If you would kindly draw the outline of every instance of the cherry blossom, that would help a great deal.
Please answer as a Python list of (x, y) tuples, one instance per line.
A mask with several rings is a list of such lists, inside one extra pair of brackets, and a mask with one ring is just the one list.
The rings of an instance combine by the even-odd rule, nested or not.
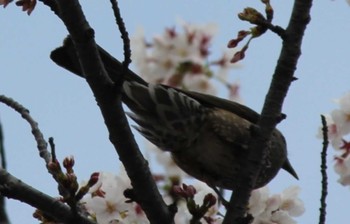
[[(328, 139), (332, 145), (334, 149), (338, 149), (341, 147), (342, 143), (342, 137), (343, 137), (340, 131), (339, 132), (339, 128), (337, 125), (333, 120), (332, 116), (330, 115), (324, 115), (326, 119), (328, 134), (327, 132)], [(317, 137), (322, 139), (323, 138), (323, 134), (322, 127), (320, 127), (318, 131)]]
[(284, 190), (282, 193), (269, 196), (269, 191), (267, 187), (264, 187), (253, 191), (249, 203), (249, 207), (248, 211), (254, 218), (253, 224), (293, 224), (297, 222), (292, 217), (297, 217), (303, 214), (305, 210), (303, 202), (298, 197), (300, 190), (300, 188), (296, 186), (292, 186)]
[[(350, 92), (341, 97), (335, 101), (339, 106), (339, 108), (333, 110), (330, 115), (325, 115), (327, 124), (328, 132), (328, 138), (332, 146), (337, 152), (335, 156), (334, 162), (334, 168), (337, 174), (340, 175), (338, 182), (345, 186), (350, 185), (350, 164), (349, 160), (350, 154), (350, 143), (346, 139), (350, 133)], [(322, 138), (322, 133), (320, 127), (318, 136)]]
[(334, 170), (335, 168), (336, 173), (340, 175), (340, 177), (338, 180), (339, 183), (345, 186), (349, 186), (350, 184), (350, 158), (349, 154), (344, 157), (338, 156), (336, 156), (335, 161)]
[(122, 223), (132, 223), (131, 221), (138, 223), (148, 223), (147, 219), (142, 210), (140, 212), (140, 207), (135, 203), (126, 203), (126, 199), (123, 194), (124, 190), (131, 187), (129, 181), (125, 178), (125, 173), (121, 172), (119, 176), (109, 173), (105, 172), (101, 172), (98, 182), (90, 189), (90, 194), (88, 194), (80, 201), (85, 207), (90, 216), (95, 218), (99, 224)]
[[(184, 32), (179, 32), (174, 28), (168, 28), (161, 34), (154, 37), (151, 42), (147, 42), (142, 30), (138, 30), (137, 34), (131, 39), (132, 53), (132, 58), (140, 74), (150, 83), (159, 83), (209, 94), (216, 94), (216, 87), (211, 83), (212, 79), (216, 79), (223, 83), (225, 86), (229, 87), (226, 74), (233, 67), (230, 62), (234, 49), (229, 52), (226, 49), (221, 59), (210, 61), (209, 59), (211, 42), (216, 31), (216, 26), (212, 24), (197, 25), (180, 22)], [(216, 72), (212, 67), (217, 66)]]

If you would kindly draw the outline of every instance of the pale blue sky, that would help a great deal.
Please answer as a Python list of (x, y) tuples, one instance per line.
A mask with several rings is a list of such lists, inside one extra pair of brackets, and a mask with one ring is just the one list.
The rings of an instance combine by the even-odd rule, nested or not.
[[(50, 51), (60, 45), (67, 32), (61, 21), (48, 9), (39, 2), (35, 11), (29, 17), (13, 4), (4, 9), (0, 9), (0, 19), (2, 26), (0, 37), (0, 59), (1, 63), (0, 92), (17, 100), (30, 109), (32, 115), (38, 122), (46, 138), (53, 136), (56, 144), (58, 156), (74, 155), (76, 160), (75, 170), (81, 180), (89, 177), (92, 172), (101, 170), (116, 172), (119, 166), (119, 160), (108, 140), (108, 136), (92, 94), (85, 82), (55, 65), (49, 58)], [(320, 181), (320, 159), (321, 141), (315, 137), (320, 121), (320, 114), (329, 112), (336, 106), (331, 100), (349, 91), (350, 70), (349, 66), (350, 38), (350, 8), (344, 0), (315, 1), (312, 11), (312, 20), (308, 27), (303, 44), (302, 53), (295, 76), (299, 78), (291, 87), (284, 105), (284, 112), (288, 118), (278, 126), (287, 139), (290, 159), (300, 177), (300, 181), (295, 180), (283, 171), (270, 183), (273, 192), (279, 192), (290, 185), (299, 185), (302, 189), (301, 196), (306, 208), (305, 214), (299, 219), (299, 223), (316, 223), (319, 215)], [(212, 47), (213, 56), (220, 54), (230, 38), (235, 37), (237, 30), (246, 29), (251, 25), (238, 20), (236, 15), (246, 6), (253, 6), (263, 11), (261, 1), (211, 1), (187, 0), (170, 1), (153, 0), (149, 1), (121, 1), (120, 6), (129, 33), (133, 34), (138, 27), (143, 27), (148, 38), (162, 32), (164, 28), (174, 26), (178, 18), (194, 23), (202, 23), (213, 22), (218, 24), (219, 30)], [(55, 184), (46, 170), (43, 162), (38, 156), (36, 146), (27, 124), (13, 111), (2, 105), (0, 109), (0, 117), (4, 130), (9, 172), (37, 188), (53, 196), (57, 195)], [(276, 35), (269, 33), (252, 42), (240, 69), (232, 72), (232, 79), (239, 79), (242, 85), (241, 94), (246, 105), (256, 110), (260, 111), (280, 49), (281, 43)], [(91, 26), (96, 30), (96, 40), (118, 58), (122, 58), (122, 46), (108, 1), (81, 1)], [(348, 222), (347, 209), (350, 205), (350, 188), (340, 186), (336, 181), (338, 177), (334, 173), (332, 166), (333, 152), (330, 148), (328, 159), (329, 172), (328, 223), (342, 224)], [(33, 209), (22, 203), (11, 200), (7, 202), (12, 223), (37, 223), (32, 217)], [(274, 23), (286, 27), (291, 10), (291, 1), (272, 1), (275, 11)]]

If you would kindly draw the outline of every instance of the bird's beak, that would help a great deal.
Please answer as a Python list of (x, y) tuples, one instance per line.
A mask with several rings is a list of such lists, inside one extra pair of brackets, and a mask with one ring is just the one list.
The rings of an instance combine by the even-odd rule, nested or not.
[(298, 176), (296, 172), (290, 163), (290, 162), (287, 158), (282, 167), (284, 170), (285, 170), (298, 180), (299, 180)]

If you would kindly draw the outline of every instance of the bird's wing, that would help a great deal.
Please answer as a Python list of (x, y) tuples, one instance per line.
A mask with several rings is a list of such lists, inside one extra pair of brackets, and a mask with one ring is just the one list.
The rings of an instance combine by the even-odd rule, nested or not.
[(213, 109), (207, 114), (209, 123), (210, 121), (211, 130), (216, 136), (220, 138), (224, 145), (231, 145), (230, 149), (240, 151), (248, 148), (251, 137), (251, 133), (250, 129), (252, 124), (247, 120), (243, 119), (239, 116), (226, 110), (220, 109)]
[(254, 124), (258, 122), (260, 115), (256, 112), (249, 108), (236, 102), (235, 102), (210, 95), (191, 91), (179, 90), (180, 91), (189, 96), (195, 99), (203, 105), (206, 106), (210, 107), (214, 107), (226, 110), (239, 116)]
[[(177, 89), (176, 90), (185, 94), (186, 95), (191, 97), (199, 102), (204, 106), (220, 108), (231, 112), (236, 114), (245, 119), (253, 123), (257, 122), (259, 118), (259, 114), (247, 107), (238, 103), (210, 95), (189, 91)], [(74, 45), (71, 38), (67, 37), (64, 42), (62, 46), (52, 51), (50, 56), (52, 60), (60, 66), (70, 71), (79, 76), (84, 77), (82, 70), (80, 66), (79, 60), (75, 50)], [(120, 77), (122, 69), (122, 64), (101, 47), (99, 45), (98, 48), (101, 59), (104, 63), (106, 69), (113, 81), (113, 77)], [(124, 76), (125, 80), (138, 82), (143, 85), (149, 85), (143, 79), (130, 70), (128, 70), (126, 75)], [(163, 86), (166, 88), (171, 88), (173, 87)]]
[(205, 108), (196, 100), (175, 89), (167, 89), (160, 85), (156, 85), (150, 84), (146, 86), (137, 82), (133, 82), (125, 81), (123, 85), (123, 101), (130, 109), (134, 113), (129, 115), (139, 126), (138, 130), (148, 139), (156, 145), (166, 150), (175, 150), (179, 148), (187, 147), (193, 143), (198, 135), (198, 131), (203, 124), (205, 117)]

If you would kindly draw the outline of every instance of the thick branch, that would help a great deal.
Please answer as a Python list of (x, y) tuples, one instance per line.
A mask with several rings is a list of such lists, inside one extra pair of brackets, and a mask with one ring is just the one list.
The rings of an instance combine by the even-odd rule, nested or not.
[(294, 79), (294, 71), (296, 70), (297, 62), (301, 53), (301, 44), (305, 29), (310, 20), (310, 11), (312, 4), (312, 0), (295, 0), (292, 15), (283, 40), (283, 45), (268, 93), (266, 97), (260, 119), (253, 131), (255, 135), (254, 141), (252, 141), (250, 145), (249, 156), (246, 162), (247, 169), (243, 170), (242, 169), (240, 181), (242, 183), (238, 189), (234, 192), (223, 224), (234, 223), (240, 223), (239, 220), (243, 220), (251, 191), (261, 167), (265, 156), (265, 148), (273, 130), (280, 119), (283, 102), (291, 83)]
[(71, 224), (94, 224), (94, 222), (86, 218), (76, 214), (72, 212), (70, 208), (61, 202), (56, 199), (49, 196), (35, 189), (24, 183), (10, 174), (4, 169), (0, 169), (0, 190), (1, 194), (9, 198), (15, 199), (21, 201), (34, 207), (42, 211), (47, 215), (51, 217), (60, 222)]
[(106, 71), (98, 53), (94, 37), (93, 31), (86, 20), (79, 4), (77, 0), (58, 0), (59, 14), (66, 26), (71, 36), (75, 46), (84, 75), (93, 92), (104, 119), (109, 132), (109, 137), (126, 169), (127, 173), (130, 178), (138, 202), (142, 207), (151, 223), (172, 223), (172, 215), (169, 211), (160, 194), (150, 172), (147, 161), (142, 156), (134, 139), (124, 113), (121, 103), (121, 99), (119, 85), (115, 85), (109, 77)]

